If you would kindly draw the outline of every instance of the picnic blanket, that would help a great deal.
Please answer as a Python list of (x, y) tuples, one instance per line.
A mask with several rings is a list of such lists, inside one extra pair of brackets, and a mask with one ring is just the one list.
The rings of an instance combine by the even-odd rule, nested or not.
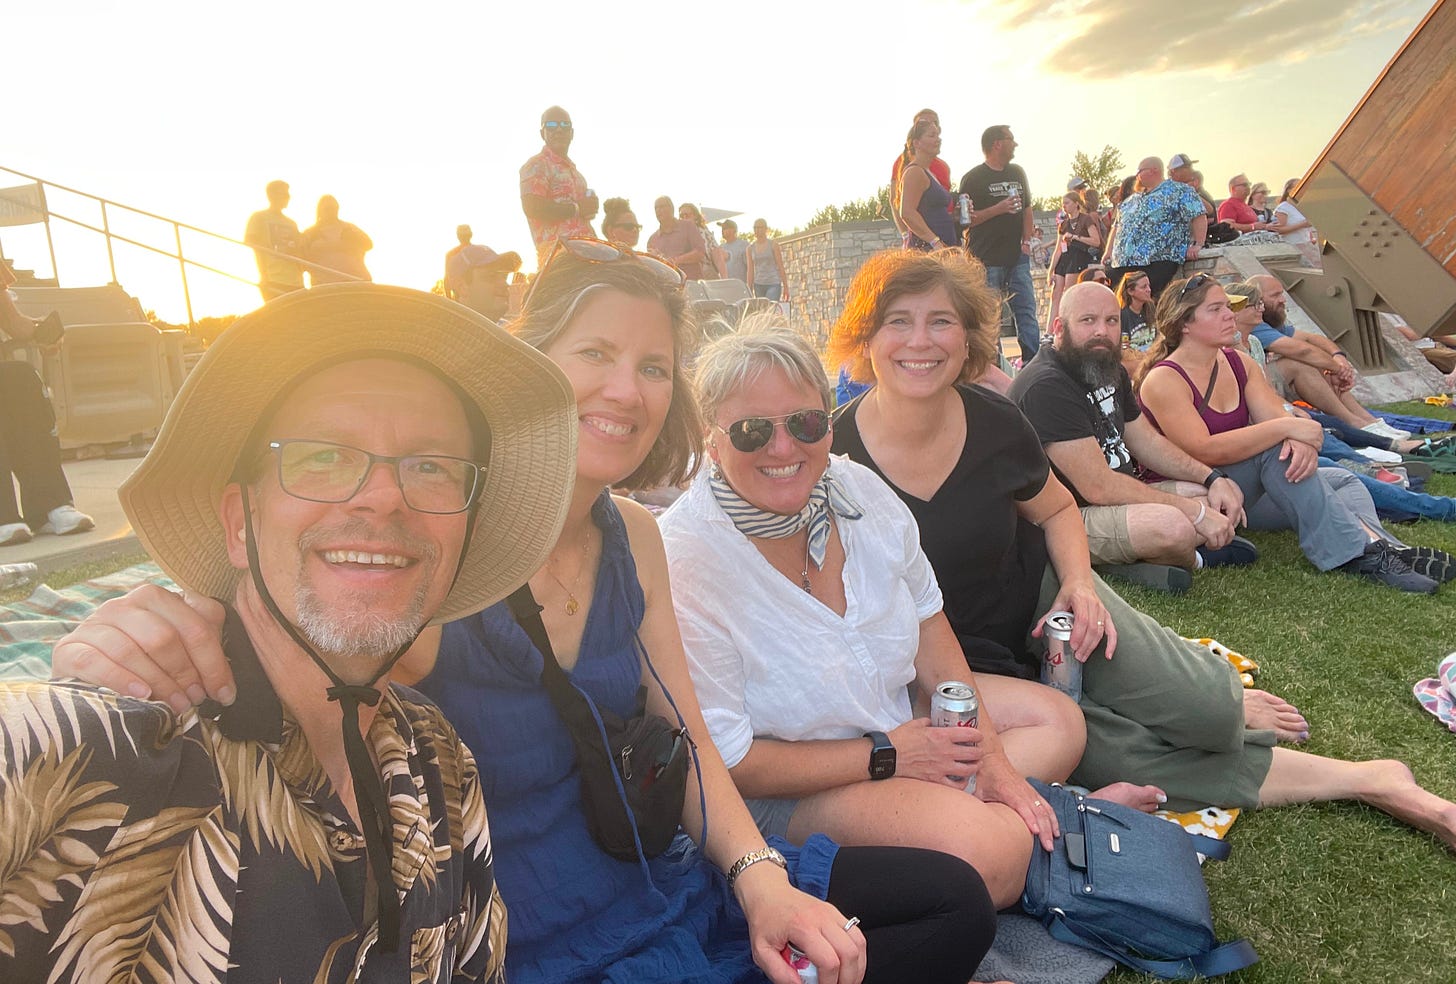
[(1371, 409), (1369, 413), (1391, 426), (1408, 431), (1413, 435), (1432, 433), (1445, 433), (1456, 429), (1456, 423), (1450, 420), (1406, 415)]
[(55, 642), (74, 628), (102, 603), (145, 583), (152, 583), (174, 590), (176, 585), (154, 564), (145, 563), (56, 591), (42, 583), (25, 600), (0, 607), (0, 678), (22, 676), (49, 678), (51, 649)]
[[(0, 679), (21, 676), (47, 678), (50, 672), (51, 646), (104, 602), (149, 582), (174, 591), (177, 586), (154, 564), (146, 563), (59, 590), (41, 584), (25, 600), (0, 606)], [(1053, 939), (1039, 921), (1018, 913), (1001, 913), (995, 943), (977, 973), (977, 981), (1013, 980), (1020, 984), (1094, 984), (1107, 976), (1115, 963), (1095, 953)], [(1198, 833), (1223, 839), (1240, 812), (1211, 807), (1182, 814), (1159, 811), (1158, 815)], [(1250, 686), (1258, 667), (1250, 660), (1209, 638), (1193, 640), (1228, 658)]]

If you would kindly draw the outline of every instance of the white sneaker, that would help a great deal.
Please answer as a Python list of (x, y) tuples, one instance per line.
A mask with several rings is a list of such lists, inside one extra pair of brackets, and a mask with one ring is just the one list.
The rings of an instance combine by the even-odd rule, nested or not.
[(48, 519), (39, 532), (43, 534), (66, 535), (90, 531), (95, 525), (93, 518), (80, 512), (73, 505), (65, 504), (55, 508), (48, 513)]
[(1392, 439), (1407, 439), (1411, 436), (1410, 432), (1392, 427), (1380, 419), (1360, 428), (1365, 432)]
[(0, 546), (16, 545), (26, 543), (32, 539), (32, 533), (28, 525), (23, 522), (0, 525)]
[(1402, 455), (1396, 452), (1379, 448), (1367, 447), (1356, 449), (1361, 456), (1376, 462), (1391, 464), (1400, 464), (1404, 459)]

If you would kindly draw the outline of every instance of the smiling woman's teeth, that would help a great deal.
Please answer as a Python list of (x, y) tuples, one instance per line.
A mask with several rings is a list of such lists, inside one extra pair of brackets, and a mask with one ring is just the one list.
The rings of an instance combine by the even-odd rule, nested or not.
[(599, 418), (583, 418), (584, 422), (605, 434), (612, 436), (626, 436), (632, 433), (633, 427), (629, 424), (622, 424), (603, 420)]
[(931, 360), (927, 361), (900, 361), (903, 367), (913, 371), (927, 370), (933, 368), (939, 364), (939, 360)]
[(797, 464), (779, 467), (764, 467), (760, 469), (762, 473), (771, 478), (784, 478), (789, 477), (797, 473), (802, 466), (802, 462)]
[(330, 564), (349, 563), (378, 566), (393, 566), (399, 568), (405, 567), (409, 562), (408, 558), (396, 555), (389, 555), (351, 551), (341, 551), (336, 550), (322, 552), (323, 558)]

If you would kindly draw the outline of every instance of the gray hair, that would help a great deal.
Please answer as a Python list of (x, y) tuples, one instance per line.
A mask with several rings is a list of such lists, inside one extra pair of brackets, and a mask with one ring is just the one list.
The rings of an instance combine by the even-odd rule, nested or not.
[(720, 337), (703, 348), (699, 354), (694, 373), (700, 409), (707, 424), (715, 424), (718, 407), (735, 393), (754, 382), (767, 370), (778, 369), (794, 381), (804, 383), (818, 391), (824, 410), (832, 409), (832, 390), (823, 366), (817, 354), (805, 339), (775, 316), (749, 316), (736, 332)]

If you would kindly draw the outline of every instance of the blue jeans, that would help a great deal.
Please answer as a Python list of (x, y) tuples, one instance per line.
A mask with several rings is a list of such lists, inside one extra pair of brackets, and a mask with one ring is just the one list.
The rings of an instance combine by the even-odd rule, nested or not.
[(991, 288), (1007, 292), (1021, 352), (1022, 365), (1026, 365), (1039, 349), (1040, 339), (1040, 329), (1037, 319), (1035, 294), (1030, 271), (1030, 259), (1024, 252), (1014, 265), (1003, 267), (986, 267), (987, 283)]
[[(1404, 522), (1422, 518), (1448, 522), (1456, 522), (1456, 499), (1417, 492), (1358, 473), (1354, 473), (1367, 490), (1379, 516), (1393, 522)], [(1322, 467), (1339, 467), (1337, 462), (1321, 455), (1319, 462)]]
[(754, 284), (754, 296), (760, 298), (767, 298), (777, 302), (781, 300), (782, 288), (782, 284)]

